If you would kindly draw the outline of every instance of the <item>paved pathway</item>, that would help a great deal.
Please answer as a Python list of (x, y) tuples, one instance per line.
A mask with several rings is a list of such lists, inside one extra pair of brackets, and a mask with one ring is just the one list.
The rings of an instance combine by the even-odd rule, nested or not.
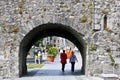
[(99, 78), (93, 77), (87, 77), (83, 75), (81, 75), (80, 71), (82, 63), (81, 65), (81, 57), (77, 52), (76, 54), (79, 61), (77, 62), (76, 63), (75, 67), (75, 71), (73, 74), (71, 71), (71, 63), (70, 65), (69, 60), (65, 67), (65, 72), (62, 72), (61, 70), (61, 66), (59, 56), (60, 55), (56, 56), (55, 62), (48, 62), (44, 65), (45, 66), (39, 69), (38, 68), (36, 69), (28, 70), (28, 75), (20, 78), (12, 79), (15, 80), (104, 80)]

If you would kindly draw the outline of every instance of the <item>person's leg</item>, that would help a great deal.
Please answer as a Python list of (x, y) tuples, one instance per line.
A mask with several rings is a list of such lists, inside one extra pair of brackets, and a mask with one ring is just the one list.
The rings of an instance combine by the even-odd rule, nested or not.
[(40, 59), (39, 57), (38, 62), (40, 65)]
[(75, 62), (73, 62), (73, 73), (74, 71), (75, 67), (74, 69), (75, 65)]
[(71, 72), (73, 69), (73, 62), (71, 62)]
[(35, 64), (37, 63), (36, 60), (37, 61), (35, 57)]
[(75, 62), (71, 62), (71, 71), (74, 72), (74, 68)]
[(63, 70), (63, 63), (62, 65), (62, 72)]
[(41, 56), (40, 60), (42, 64), (43, 57)]
[(36, 60), (37, 64), (39, 63), (38, 60), (39, 59)]
[(62, 64), (62, 70), (64, 73), (65, 64)]
[(42, 56), (40, 56), (40, 63), (42, 63)]

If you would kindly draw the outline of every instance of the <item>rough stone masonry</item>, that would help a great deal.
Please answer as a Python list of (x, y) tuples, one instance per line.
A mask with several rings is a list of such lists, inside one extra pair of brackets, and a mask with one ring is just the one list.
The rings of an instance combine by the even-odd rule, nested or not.
[(83, 38), (85, 41), (87, 45), (86, 58), (86, 75), (89, 75), (94, 76), (103, 73), (109, 73), (120, 74), (120, 44), (120, 0), (0, 0), (0, 76), (4, 78), (15, 77), (19, 77), (19, 71), (20, 73), (19, 65), (21, 64), (19, 60), (19, 51), (20, 43), (24, 37), (29, 32), (34, 28), (39, 25), (50, 23), (58, 23), (69, 26), (73, 29), (82, 34), (83, 34)]

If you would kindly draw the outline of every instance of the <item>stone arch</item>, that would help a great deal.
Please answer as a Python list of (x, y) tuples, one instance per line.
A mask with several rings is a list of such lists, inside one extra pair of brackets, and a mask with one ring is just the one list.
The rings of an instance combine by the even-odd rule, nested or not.
[(27, 54), (27, 53), (30, 49), (33, 44), (33, 43), (42, 38), (49, 36), (57, 36), (65, 38), (69, 40), (76, 45), (80, 52), (82, 57), (82, 64), (81, 73), (84, 74), (85, 74), (85, 70), (86, 58), (86, 46), (84, 40), (82, 39), (82, 35), (75, 30), (71, 27), (65, 25), (54, 23), (55, 24), (51, 23), (46, 23), (48, 24), (43, 24), (36, 27), (27, 34), (26, 35), (23, 39), (20, 44), (19, 59), (19, 76), (21, 76), (25, 74), (27, 74), (26, 58)]

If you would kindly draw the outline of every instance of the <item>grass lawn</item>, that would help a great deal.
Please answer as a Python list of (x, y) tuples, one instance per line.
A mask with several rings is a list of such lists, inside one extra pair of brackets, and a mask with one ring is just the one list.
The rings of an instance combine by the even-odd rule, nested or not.
[(27, 64), (27, 68), (30, 69), (36, 68), (40, 68), (44, 66), (44, 64)]

